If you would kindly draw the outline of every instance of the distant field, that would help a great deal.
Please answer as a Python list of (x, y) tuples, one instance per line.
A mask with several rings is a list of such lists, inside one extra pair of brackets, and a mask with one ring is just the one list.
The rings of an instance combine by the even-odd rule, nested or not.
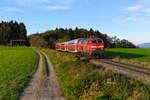
[(35, 72), (37, 61), (38, 63), (38, 55), (31, 49), (33, 48), (23, 47), (1, 47), (0, 45), (0, 100), (14, 100), (18, 99), (19, 95), (19, 91), (23, 88), (28, 81), (30, 76)]
[(116, 58), (114, 57), (120, 57), (120, 59), (114, 59), (114, 60), (126, 63), (137, 65), (141, 66), (141, 65), (145, 67), (149, 67), (150, 69), (150, 48), (140, 49), (123, 49), (117, 48), (119, 49), (105, 49), (105, 53), (108, 57), (109, 56)]
[(150, 48), (140, 49), (122, 49), (118, 48), (120, 49), (106, 49), (105, 52), (106, 55), (116, 57), (116, 56), (120, 56), (120, 58), (135, 59), (139, 59), (137, 60), (143, 61), (150, 62)]

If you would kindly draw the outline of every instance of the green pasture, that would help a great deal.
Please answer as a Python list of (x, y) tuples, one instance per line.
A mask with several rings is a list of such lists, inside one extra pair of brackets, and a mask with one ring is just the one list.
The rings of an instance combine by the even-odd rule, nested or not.
[(114, 49), (105, 49), (105, 55), (113, 57), (119, 57), (123, 59), (136, 59), (143, 62), (150, 62), (150, 48), (138, 49), (140, 48), (134, 49), (126, 49), (120, 48), (116, 48)]
[(0, 46), (0, 100), (14, 100), (18, 99), (19, 95), (19, 93), (21, 93), (22, 88), (24, 88), (26, 84), (29, 80), (32, 74), (35, 72), (37, 63), (38, 63), (38, 56), (35, 51), (32, 50), (34, 49), (27, 47), (8, 47)]

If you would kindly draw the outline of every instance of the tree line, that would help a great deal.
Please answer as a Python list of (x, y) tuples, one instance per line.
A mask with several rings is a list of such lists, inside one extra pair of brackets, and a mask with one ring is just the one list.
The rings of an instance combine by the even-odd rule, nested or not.
[(103, 39), (103, 40), (105, 44), (105, 48), (136, 48), (136, 46), (131, 42), (125, 39), (122, 40), (118, 38), (115, 36), (116, 37), (111, 37), (106, 34), (104, 34), (97, 30), (93, 30), (92, 28), (89, 30), (81, 28), (76, 27), (74, 30), (70, 28), (71, 29), (58, 28), (60, 29), (56, 28), (55, 30), (49, 30), (45, 32), (41, 33), (36, 33), (29, 36), (30, 45), (32, 46), (43, 47), (55, 48), (55, 44), (58, 43), (67, 41), (79, 38), (84, 38), (97, 37)]
[(27, 31), (25, 26), (24, 23), (19, 23), (15, 21), (12, 21), (8, 22), (2, 21), (0, 24), (0, 45), (8, 45), (9, 44), (11, 40), (22, 40), (20, 39), (26, 40), (27, 38)]

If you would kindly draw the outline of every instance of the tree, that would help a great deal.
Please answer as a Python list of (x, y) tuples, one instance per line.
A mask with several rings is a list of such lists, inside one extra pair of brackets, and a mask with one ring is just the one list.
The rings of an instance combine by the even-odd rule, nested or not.
[(27, 33), (25, 25), (22, 23), (20, 23), (19, 26), (19, 34), (20, 32), (19, 38), (21, 39), (25, 39), (26, 41), (26, 38), (27, 34), (25, 33)]
[(0, 45), (8, 45), (10, 42), (10, 40), (18, 40), (22, 39), (26, 40), (27, 38), (27, 33), (26, 35), (27, 32), (24, 24), (22, 23), (19, 24), (19, 23), (15, 21), (16, 22), (10, 21), (11, 22), (6, 22), (2, 21), (0, 24)]
[(37, 34), (34, 34), (29, 37), (30, 45), (34, 47), (41, 47), (45, 48), (49, 45), (48, 44), (45, 40), (44, 37), (42, 37), (39, 33), (35, 33)]
[[(132, 43), (128, 41), (124, 42), (126, 43), (122, 42), (125, 40), (120, 40), (119, 38), (115, 37), (110, 37), (106, 34), (104, 34), (98, 31), (99, 30), (95, 31), (91, 28), (90, 30), (82, 29), (84, 28), (79, 29), (77, 26), (74, 30), (70, 28), (70, 29), (57, 28), (54, 30), (50, 30), (39, 34), (41, 38), (42, 36), (47, 43), (48, 47), (53, 48), (55, 48), (55, 44), (57, 43), (64, 42), (70, 40), (76, 39), (79, 38), (83, 38), (96, 37), (100, 38), (104, 41), (105, 47), (106, 48), (122, 48), (126, 47), (131, 48), (135, 48), (136, 46)], [(32, 36), (31, 34), (30, 38)], [(32, 44), (33, 46), (33, 43)]]

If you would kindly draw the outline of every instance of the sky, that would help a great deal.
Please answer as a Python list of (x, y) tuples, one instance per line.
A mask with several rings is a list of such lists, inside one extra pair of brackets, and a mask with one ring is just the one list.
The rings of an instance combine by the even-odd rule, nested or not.
[(95, 30), (99, 30), (100, 32), (105, 33), (112, 37), (112, 36), (116, 36), (120, 38), (121, 39), (126, 39), (133, 42), (134, 44), (138, 44), (148, 42), (150, 42), (150, 0), (0, 0), (0, 22), (2, 21), (6, 21), (15, 20), (19, 22), (24, 22), (26, 26), (28, 35), (38, 32), (42, 32), (53, 29), (58, 28), (72, 28), (74, 29), (76, 27), (89, 29), (92, 28)]

